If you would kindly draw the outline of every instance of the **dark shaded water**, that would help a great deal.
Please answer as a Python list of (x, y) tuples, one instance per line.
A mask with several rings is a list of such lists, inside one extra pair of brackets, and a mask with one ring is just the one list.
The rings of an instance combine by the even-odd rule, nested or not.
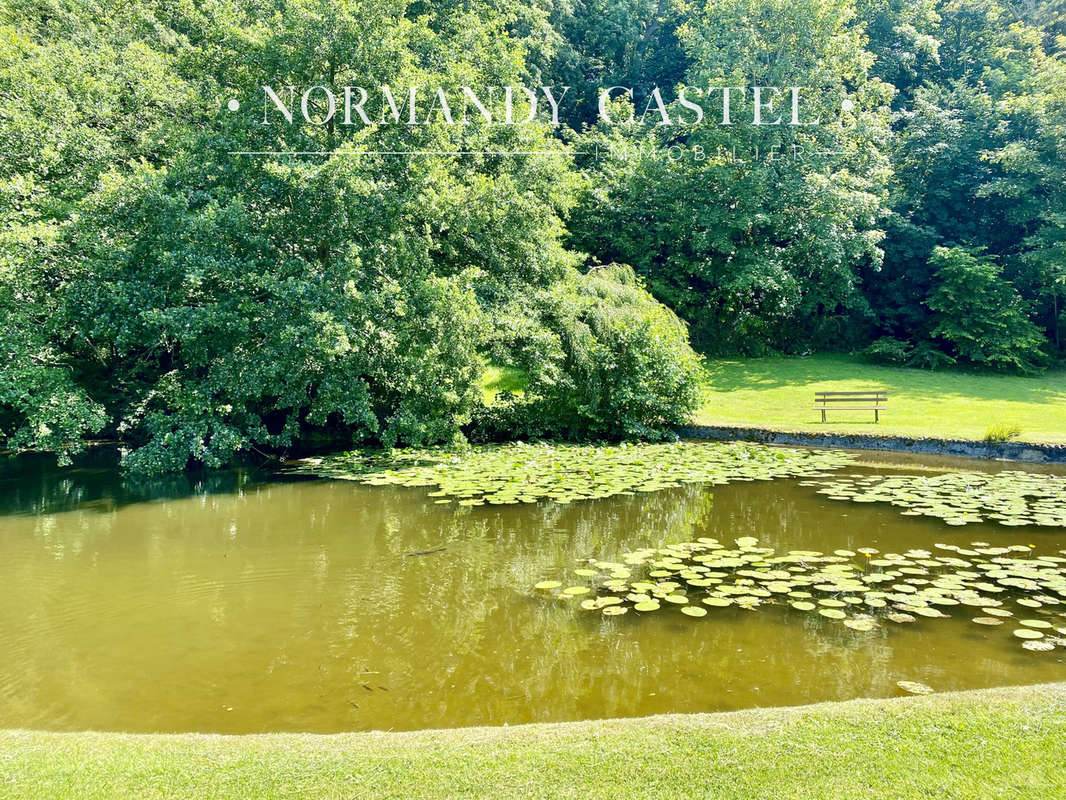
[[(780, 549), (930, 548), (934, 542), (1036, 544), (1038, 554), (1066, 548), (1066, 530), (1045, 528), (949, 527), (936, 520), (900, 516), (890, 506), (835, 503), (790, 480), (697, 487), (563, 505), (455, 507), (436, 506), (424, 491), (324, 481), (273, 481), (251, 472), (214, 473), (208, 481), (185, 477), (152, 484), (126, 484), (109, 465), (63, 471), (23, 460), (0, 479), (0, 726), (76, 730), (259, 732), (426, 728), (720, 710), (897, 694), (896, 680), (918, 680), (942, 690), (1066, 679), (1065, 654), (1024, 652), (1005, 626), (986, 629), (968, 622), (971, 612), (858, 635), (830, 621), (777, 607), (758, 610), (714, 609), (702, 620), (667, 612), (605, 620), (532, 595), (531, 584), (573, 568), (582, 557), (613, 559), (627, 549), (711, 536), (726, 542), (747, 535)], [(982, 467), (972, 463), (909, 458), (907, 468)], [(877, 456), (869, 469), (895, 469), (892, 456)]]

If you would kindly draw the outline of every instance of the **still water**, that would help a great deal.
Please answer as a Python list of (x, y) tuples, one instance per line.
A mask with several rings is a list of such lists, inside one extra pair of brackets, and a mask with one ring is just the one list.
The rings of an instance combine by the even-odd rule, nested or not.
[[(1027, 653), (1006, 627), (984, 628), (971, 623), (966, 609), (950, 609), (953, 618), (886, 626), (864, 635), (786, 608), (716, 609), (700, 620), (665, 611), (608, 620), (538, 596), (529, 587), (540, 579), (558, 577), (586, 557), (612, 560), (628, 549), (710, 537), (727, 542), (744, 535), (781, 550), (873, 547), (896, 552), (943, 543), (1035, 544), (1040, 555), (1066, 548), (1066, 530), (1048, 528), (952, 527), (928, 518), (901, 516), (889, 506), (833, 502), (790, 480), (686, 488), (565, 505), (441, 507), (421, 489), (366, 487), (345, 481), (281, 480), (253, 472), (216, 473), (207, 484), (188, 477), (151, 485), (129, 484), (111, 467), (60, 470), (22, 461), (0, 473), (0, 727), (80, 730), (246, 732), (429, 728), (723, 710), (897, 694), (896, 680), (923, 681), (939, 691), (1066, 679), (1064, 652)], [(863, 471), (998, 467), (974, 463), (864, 456)]]

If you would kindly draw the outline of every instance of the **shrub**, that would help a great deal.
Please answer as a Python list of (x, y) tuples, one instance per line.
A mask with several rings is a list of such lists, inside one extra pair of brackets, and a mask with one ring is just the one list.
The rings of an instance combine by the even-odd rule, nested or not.
[(863, 350), (863, 355), (875, 362), (888, 364), (901, 365), (907, 362), (911, 349), (911, 343), (906, 341), (887, 336), (876, 340)]
[(1041, 349), (1044, 339), (1038, 328), (1028, 319), (1025, 304), (1013, 286), (1002, 277), (1002, 269), (989, 257), (976, 250), (960, 247), (936, 247), (930, 258), (930, 264), (936, 268), (937, 287), (927, 300), (927, 305), (935, 312), (932, 336), (945, 342), (950, 353), (961, 360), (998, 369), (1025, 372), (1033, 371), (1045, 358)]
[(920, 341), (915, 343), (886, 336), (876, 340), (863, 351), (863, 355), (875, 362), (896, 365), (933, 370), (943, 366), (954, 364), (956, 360), (936, 347), (934, 343), (927, 341)]
[(933, 370), (957, 363), (956, 359), (938, 349), (934, 343), (926, 341), (921, 341), (915, 344), (908, 355), (906, 364), (910, 367)]
[(498, 437), (502, 434), (575, 438), (661, 438), (698, 408), (700, 357), (689, 347), (686, 324), (648, 293), (630, 267), (619, 265), (600, 266), (553, 287), (513, 326), (514, 339), (506, 345), (530, 378), (524, 396), (498, 396), (494, 404), (477, 412), (472, 434), (478, 438)]

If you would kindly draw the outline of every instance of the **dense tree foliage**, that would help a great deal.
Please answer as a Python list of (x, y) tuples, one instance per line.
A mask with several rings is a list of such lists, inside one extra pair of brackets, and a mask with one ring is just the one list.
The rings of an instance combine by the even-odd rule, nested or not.
[[(686, 83), (692, 86), (818, 86), (804, 99), (804, 121), (822, 119), (824, 124), (798, 126), (719, 125), (720, 116), (709, 124), (690, 127), (629, 126), (591, 131), (584, 139), (584, 149), (596, 148), (607, 155), (590, 163), (589, 191), (571, 219), (575, 244), (598, 257), (632, 264), (648, 281), (656, 295), (690, 321), (697, 346), (706, 352), (764, 352), (771, 349), (800, 351), (848, 338), (853, 316), (863, 312), (866, 304), (857, 284), (856, 267), (879, 260), (877, 223), (888, 166), (881, 150), (888, 131), (887, 106), (890, 88), (868, 76), (869, 61), (848, 5), (831, 0), (731, 0), (709, 4), (685, 24), (680, 33), (690, 62)], [(732, 114), (751, 118), (754, 104), (752, 93), (732, 93)], [(783, 98), (774, 114), (791, 115), (789, 101)], [(668, 110), (679, 117), (686, 112), (676, 101)], [(647, 138), (654, 137), (658, 146), (648, 150)]]
[[(935, 248), (973, 247), (994, 257), (1002, 268), (996, 280), (1008, 284), (1003, 290), (1020, 292), (1032, 321), (1049, 341), (1044, 349), (1057, 357), (1061, 354), (1062, 174), (1066, 93), (1066, 69), (1052, 34), (1062, 19), (1046, 6), (988, 1), (926, 4), (920, 27), (907, 34), (936, 45), (925, 50), (931, 56), (904, 86), (891, 149), (895, 177), (881, 271), (865, 275), (866, 293), (877, 315), (873, 332), (908, 341), (923, 357), (932, 349), (949, 357), (952, 349), (938, 346), (929, 299), (937, 290)], [(1035, 351), (1019, 362), (986, 357), (984, 347), (960, 353), (965, 362), (1007, 369), (1040, 361)], [(880, 48), (891, 53), (901, 50), (900, 30), (881, 29)]]
[[(821, 99), (855, 104), (835, 125), (796, 131), (708, 128), (657, 133), (662, 146), (682, 144), (675, 161), (645, 156), (597, 158), (587, 192), (571, 219), (572, 240), (595, 258), (627, 261), (645, 275), (654, 293), (690, 321), (698, 348), (711, 353), (752, 353), (857, 347), (877, 338), (876, 356), (894, 339), (923, 367), (946, 363), (958, 356), (966, 363), (1012, 369), (1014, 361), (985, 360), (980, 349), (957, 355), (932, 333), (936, 323), (928, 300), (939, 287), (932, 256), (936, 247), (972, 247), (997, 258), (999, 279), (1021, 294), (1029, 317), (1048, 340), (1047, 353), (1060, 356), (1062, 316), (1064, 99), (1066, 92), (1062, 39), (1066, 8), (1062, 3), (997, 0), (870, 0), (785, 3), (728, 1), (660, 11), (681, 47), (675, 62), (690, 86), (803, 84), (825, 90)], [(797, 139), (811, 151), (839, 152), (835, 158), (760, 163), (753, 153), (765, 154), (776, 142), (786, 154)], [(589, 133), (585, 149), (622, 153), (623, 131)], [(694, 145), (750, 156), (750, 164), (690, 157)], [(602, 83), (621, 82), (628, 73), (620, 67)], [(599, 31), (611, 24), (600, 16), (587, 25)], [(649, 138), (645, 130), (629, 132), (632, 140)], [(833, 111), (828, 101), (818, 109), (824, 117)]]
[(1039, 332), (1026, 316), (1022, 301), (1012, 287), (1002, 279), (1001, 270), (992, 260), (958, 247), (948, 248), (936, 247), (929, 259), (935, 270), (936, 287), (927, 303), (933, 314), (932, 337), (944, 340), (951, 354), (973, 363), (981, 363), (1026, 370), (1042, 355), (1039, 348), (1042, 340)]
[(604, 264), (556, 285), (534, 297), (527, 312), (508, 315), (509, 322), (519, 322), (504, 333), (497, 346), (529, 379), (524, 394), (495, 403), (478, 415), (477, 434), (493, 438), (520, 436), (584, 436), (658, 438), (672, 426), (682, 425), (698, 402), (699, 359), (689, 346), (685, 323), (648, 293), (629, 266)]
[[(5, 445), (68, 451), (95, 434), (122, 439), (131, 465), (149, 473), (193, 463), (219, 464), (252, 447), (284, 448), (315, 434), (343, 443), (424, 444), (477, 436), (658, 436), (697, 405), (698, 350), (711, 355), (867, 348), (871, 356), (919, 366), (965, 365), (1028, 371), (1062, 358), (1066, 279), (1066, 5), (1032, 0), (573, 0), (434, 2), (395, 0), (218, 0), (208, 3), (137, 0), (115, 7), (92, 0), (10, 0), (0, 8), (0, 432)], [(449, 124), (441, 109), (414, 125), (347, 125), (322, 92), (308, 96), (311, 123), (286, 125), (258, 93), (261, 85), (410, 87), (569, 86), (558, 125)], [(526, 375), (525, 393), (485, 409), (478, 382), (490, 362), (516, 367)], [(607, 121), (598, 113), (601, 88), (629, 87), (614, 94)], [(789, 86), (802, 86), (802, 119), (796, 118)], [(723, 88), (732, 86), (732, 120), (724, 122)], [(706, 109), (698, 121), (681, 89)]]
[[(3, 92), (10, 101), (32, 98), (32, 106), (4, 127), (4, 143), (17, 157), (7, 162), (3, 188), (13, 232), (5, 238), (1, 301), (14, 325), (4, 326), (4, 433), (15, 446), (62, 446), (103, 428), (130, 444), (129, 464), (147, 473), (181, 468), (191, 461), (217, 465), (253, 446), (285, 447), (314, 428), (342, 441), (418, 444), (452, 440), (470, 420), (489, 351), (516, 326), (584, 348), (568, 338), (584, 314), (612, 319), (611, 313), (570, 309), (584, 302), (574, 257), (562, 247), (560, 215), (571, 201), (573, 183), (560, 144), (542, 127), (428, 125), (366, 128), (357, 140), (333, 124), (278, 129), (260, 124), (258, 107), (231, 116), (218, 113), (229, 92), (269, 80), (300, 85), (362, 83), (369, 74), (385, 86), (526, 84), (527, 41), (513, 29), (522, 16), (476, 6), (422, 8), (417, 15), (401, 3), (306, 2), (267, 5), (135, 6), (132, 18), (96, 23), (93, 7), (70, 5), (54, 18), (35, 7), (16, 8), (6, 29)], [(664, 424), (661, 410), (614, 398), (614, 410), (628, 414), (615, 433), (630, 433)], [(605, 393), (573, 351), (565, 388), (544, 392), (553, 398)], [(668, 382), (679, 361), (634, 379), (669, 385), (675, 407), (693, 408), (692, 387)], [(410, 148), (422, 151), (483, 151), (483, 156), (423, 158), (381, 154)], [(605, 324), (600, 347), (617, 349), (624, 336), (655, 336)], [(239, 153), (284, 150), (336, 153), (325, 158), (259, 157)], [(497, 157), (494, 152), (528, 150), (547, 154)], [(682, 327), (672, 344), (688, 351)], [(620, 373), (619, 385), (640, 394)]]

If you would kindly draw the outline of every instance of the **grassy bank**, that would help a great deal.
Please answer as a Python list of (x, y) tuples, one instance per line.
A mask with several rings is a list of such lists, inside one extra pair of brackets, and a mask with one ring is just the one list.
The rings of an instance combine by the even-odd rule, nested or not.
[[(952, 371), (931, 371), (877, 366), (846, 356), (822, 356), (782, 357), (708, 362), (703, 406), (695, 421), (700, 424), (759, 427), (788, 431), (897, 435), (917, 437), (982, 439), (994, 425), (1016, 426), (1021, 429), (1020, 441), (1066, 444), (1066, 371), (1055, 371), (1036, 377), (1025, 377)], [(814, 391), (853, 391), (879, 388), (888, 392), (888, 408), (876, 425), (871, 412), (830, 411), (828, 424), (821, 423), (819, 412), (813, 409)]]
[(246, 736), (0, 733), (0, 798), (24, 800), (188, 798), (219, 800), (353, 798), (570, 798), (741, 799), (1008, 798), (1066, 798), (1066, 683), (891, 700), (864, 700), (788, 709), (765, 709), (723, 714), (668, 716), (632, 720), (404, 733), (358, 733), (329, 736), (290, 734)]

